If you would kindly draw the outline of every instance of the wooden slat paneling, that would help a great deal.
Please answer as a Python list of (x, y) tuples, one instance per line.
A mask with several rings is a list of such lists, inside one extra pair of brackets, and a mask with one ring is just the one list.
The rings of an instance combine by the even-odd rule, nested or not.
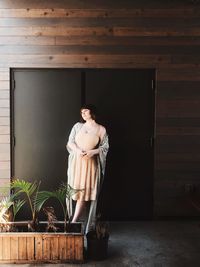
[(2, 55), (1, 58), (1, 63), (21, 63), (26, 64), (32, 61), (33, 57), (34, 59), (34, 64), (38, 64), (38, 65), (47, 63), (48, 62), (52, 64), (61, 64), (64, 62), (68, 62), (68, 64), (78, 64), (83, 63), (87, 64), (90, 63), (97, 64), (106, 63), (106, 61), (108, 65), (109, 62), (113, 64), (125, 64), (133, 62), (133, 63), (142, 64), (152, 64), (150, 65), (157, 64), (161, 65), (163, 64), (170, 63), (170, 56), (166, 55), (161, 55), (163, 56), (157, 55), (91, 55), (87, 54), (89, 55)]
[[(104, 36), (98, 37), (100, 36), (80, 36), (82, 37), (76, 36), (56, 36), (56, 45), (97, 45), (101, 46), (106, 45), (113, 45), (113, 46), (117, 45), (124, 46), (141, 45), (150, 47), (151, 46), (167, 46), (170, 50), (169, 46), (175, 46), (177, 47), (185, 45), (186, 46), (199, 46), (200, 42), (200, 37), (195, 37), (183, 36), (179, 37), (175, 36), (164, 36), (159, 37), (155, 36), (154, 37), (150, 36), (141, 36), (137, 37), (131, 36)], [(19, 44), (17, 37), (4, 37), (0, 40), (0, 44), (15, 44)], [(27, 37), (26, 39), (28, 43), (28, 39), (33, 37)], [(39, 39), (39, 37), (35, 37), (34, 41), (35, 40)], [(148, 51), (149, 47), (146, 51)]]
[[(1, 80), (0, 81), (0, 90), (9, 90), (10, 89), (10, 85), (9, 81), (5, 80), (7, 81)], [(3, 106), (1, 105), (0, 105), (1, 108)], [(5, 63), (4, 64), (5, 66)]]
[(1, 236), (0, 238), (0, 260), (4, 259), (3, 258), (3, 240)]
[(171, 68), (165, 69), (166, 68), (158, 69), (157, 74), (157, 80), (160, 81), (168, 81), (166, 82), (173, 81), (175, 82), (180, 81), (200, 81), (200, 68), (197, 66), (193, 68), (187, 68), (185, 65), (184, 68), (174, 68), (176, 69)]
[(2, 162), (3, 161), (10, 160), (10, 153), (1, 153), (0, 151), (0, 161)]
[[(0, 263), (36, 263), (40, 262), (43, 263), (47, 262), (51, 263), (74, 262), (83, 262), (83, 252), (84, 248), (83, 244), (84, 236), (76, 234), (52, 233), (16, 233), (1, 233), (0, 238)], [(67, 253), (68, 248), (72, 249)], [(67, 244), (69, 240), (70, 244)], [(76, 247), (73, 245), (76, 244)]]
[(58, 237), (51, 237), (50, 242), (50, 247), (51, 259), (56, 260), (60, 259), (59, 258), (59, 244)]
[(6, 169), (8, 170), (1, 170), (0, 173), (0, 179), (3, 178), (4, 179), (8, 179), (9, 182), (10, 176), (10, 169)]
[[(0, 134), (10, 134), (10, 127), (8, 126), (0, 126)], [(3, 151), (1, 150), (0, 150), (1, 152)]]
[(59, 240), (59, 259), (62, 260), (66, 259), (67, 255), (67, 248), (66, 237), (64, 236), (62, 237), (60, 237)]
[[(71, 45), (41, 46), (39, 47), (35, 45), (29, 46), (21, 44), (22, 45), (11, 45), (7, 46), (5, 45), (0, 47), (0, 55), (12, 55), (13, 57), (16, 55), (21, 55), (22, 49), (24, 55), (50, 55), (57, 54), (55, 55), (64, 54), (81, 55), (90, 54), (98, 56), (99, 55), (133, 55), (137, 56), (138, 54), (143, 56), (148, 55), (157, 55), (161, 57), (164, 55), (171, 55), (172, 61), (176, 61), (174, 59), (177, 55), (183, 59), (185, 58), (189, 63), (193, 63), (198, 60), (198, 56), (194, 56), (200, 53), (200, 49), (198, 46), (194, 46), (191, 55), (191, 48), (188, 46), (156, 46), (158, 45), (151, 46), (147, 49), (146, 45), (141, 44), (139, 45), (105, 45), (107, 46), (99, 45)], [(190, 53), (190, 57), (184, 55)]]
[(61, 18), (63, 17), (55, 18), (0, 18), (0, 23), (1, 27), (33, 27), (37, 26), (45, 27), (43, 26), (60, 27), (102, 27), (106, 26), (111, 27), (124, 27), (128, 28), (132, 27), (134, 28), (143, 27), (144, 25), (148, 25), (148, 27), (155, 28), (159, 28), (163, 27), (175, 29), (174, 28), (178, 28), (183, 27), (187, 28), (194, 27), (199, 27), (200, 23), (199, 18), (184, 18), (184, 20), (181, 18), (172, 18), (169, 20), (162, 18), (156, 18), (151, 16), (146, 18), (139, 17), (135, 18), (129, 18), (125, 17), (119, 18), (113, 18), (107, 17), (103, 18), (99, 17), (88, 18), (86, 19), (81, 17), (79, 18)]
[(9, 161), (6, 161), (2, 162), (0, 166), (0, 170), (8, 170), (10, 167), (10, 162)]
[[(9, 93), (10, 87), (10, 68), (132, 68), (151, 68), (156, 69), (156, 100), (155, 159), (155, 214), (181, 214), (190, 214), (186, 209), (191, 209), (184, 202), (176, 197), (183, 197), (184, 193), (181, 189), (186, 181), (197, 182), (197, 178), (200, 173), (199, 166), (199, 160), (200, 110), (200, 67), (199, 63), (200, 57), (200, 22), (199, 18), (200, 12), (199, 6), (195, 5), (195, 1), (165, 1), (133, 1), (129, 0), (121, 1), (108, 1), (54, 0), (42, 1), (18, 0), (0, 1), (0, 136), (0, 179), (10, 179), (10, 126), (9, 113), (10, 105)], [(71, 241), (61, 257), (66, 253), (73, 259), (72, 251), (74, 246), (74, 240), (70, 237), (66, 237)], [(42, 247), (37, 253), (40, 259)], [(48, 241), (44, 244), (44, 248), (49, 246)], [(59, 246), (64, 246), (64, 238)], [(161, 197), (164, 190), (165, 196)]]
[(27, 259), (32, 260), (34, 260), (35, 255), (34, 250), (34, 237), (26, 237), (27, 241)]
[(37, 261), (41, 261), (43, 258), (43, 240), (42, 235), (39, 235), (35, 237), (35, 250), (36, 248), (35, 253), (35, 258)]
[(18, 252), (19, 260), (26, 260), (27, 258), (27, 238), (25, 237), (19, 237), (18, 240)]
[(66, 246), (67, 251), (66, 254), (67, 254), (67, 258), (71, 259), (72, 261), (74, 258), (74, 252), (75, 254), (74, 245), (74, 237), (72, 236), (68, 236), (66, 240), (67, 244), (67, 248)]
[[(157, 9), (167, 9), (169, 8), (177, 14), (183, 10), (186, 14), (193, 11), (198, 14), (198, 8), (197, 11), (194, 7), (199, 5), (194, 5), (192, 4), (196, 2), (198, 4), (198, 1), (190, 1), (184, 0), (180, 2), (179, 0), (169, 1), (165, 1), (164, 7), (162, 1), (158, 1), (138, 0), (133, 1), (131, 0), (125, 0), (107, 1), (103, 0), (101, 1), (95, 0), (91, 1), (73, 0), (48, 0), (47, 2), (36, 1), (38, 2), (27, 0), (7, 0), (6, 2), (4, 1), (0, 2), (0, 8), (18, 8), (23, 9), (27, 8), (36, 9), (36, 8), (41, 9), (61, 9), (59, 8), (66, 9), (105, 9), (129, 9), (140, 9), (142, 13), (144, 9), (150, 9), (150, 13), (155, 12), (156, 14)], [(155, 8), (156, 10), (151, 11)]]
[(5, 135), (0, 135), (0, 144), (10, 144), (10, 136), (7, 134), (3, 134)]
[[(144, 17), (171, 18), (175, 18), (198, 17), (200, 12), (199, 12), (194, 8), (164, 8), (162, 9), (158, 8), (150, 9), (146, 8), (130, 9), (126, 8), (120, 9), (119, 8), (115, 9), (110, 8), (108, 9), (99, 9), (95, 7), (95, 9), (71, 9), (73, 8), (68, 9), (54, 8), (48, 9), (44, 8), (40, 9), (28, 8), (25, 9), (19, 8), (14, 9), (10, 8), (1, 8), (0, 4), (0, 17), (13, 18), (62, 18), (60, 17), (69, 18), (77, 18), (81, 17), (88, 18), (96, 18), (96, 17), (104, 19), (109, 17), (112, 18), (118, 18), (123, 17), (128, 18), (139, 17), (146, 18)], [(30, 2), (28, 5), (30, 6)], [(39, 5), (39, 3), (36, 4)], [(53, 4), (56, 5), (56, 3)]]
[(4, 260), (9, 260), (11, 256), (11, 246), (10, 237), (8, 236), (4, 238), (3, 237), (2, 248), (2, 255), (4, 256), (2, 256)]
[(43, 241), (43, 259), (46, 260), (50, 259), (51, 257), (51, 250), (54, 248), (51, 248), (51, 238), (47, 236), (44, 236)]
[(80, 235), (80, 237), (76, 237), (75, 242), (74, 240), (75, 245), (74, 243), (75, 249), (75, 259), (82, 260), (83, 258), (83, 252), (81, 248), (84, 246), (83, 243), (83, 239)]
[(0, 117), (9, 117), (10, 115), (10, 109), (8, 108), (0, 108)]

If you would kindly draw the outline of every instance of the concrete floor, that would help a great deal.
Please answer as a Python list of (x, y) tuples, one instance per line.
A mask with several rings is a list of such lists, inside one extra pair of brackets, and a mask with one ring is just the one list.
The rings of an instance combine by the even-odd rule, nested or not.
[[(110, 225), (110, 232), (111, 234), (109, 242), (109, 254), (107, 259), (100, 262), (88, 261), (83, 264), (57, 264), (58, 267), (96, 267), (100, 266), (107, 267), (152, 267), (200, 267), (200, 221), (197, 220), (193, 221), (186, 221), (143, 221), (112, 223)], [(48, 264), (39, 265), (32, 264), (26, 264), (22, 265), (17, 265), (18, 267), (23, 266), (40, 266), (45, 267), (53, 265)], [(12, 264), (0, 265), (0, 267), (6, 266), (4, 267), (17, 266)]]

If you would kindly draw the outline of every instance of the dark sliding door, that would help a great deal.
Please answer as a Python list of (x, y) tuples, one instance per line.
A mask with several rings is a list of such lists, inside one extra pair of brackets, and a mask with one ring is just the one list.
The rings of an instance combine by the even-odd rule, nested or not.
[(80, 71), (52, 70), (32, 70), (28, 71), (20, 70), (14, 71), (15, 84), (13, 110), (13, 131), (15, 138), (15, 144), (13, 152), (13, 175), (21, 179), (26, 179), (31, 181), (36, 180), (42, 180), (42, 187), (48, 189), (54, 189), (62, 180), (66, 180), (67, 158), (66, 148), (65, 147), (70, 129), (74, 123), (79, 119), (79, 115), (78, 111), (81, 104), (81, 75)]
[(152, 141), (154, 120), (154, 90), (152, 90), (152, 79), (154, 79), (154, 72), (150, 70), (92, 70), (86, 72), (85, 82), (86, 92), (86, 102), (90, 102), (95, 104), (99, 111), (99, 118), (101, 123), (106, 126), (110, 138), (110, 150), (107, 161), (107, 166), (105, 180), (101, 198), (100, 207), (101, 212), (104, 218), (114, 220), (128, 220), (136, 218), (151, 218), (153, 211), (153, 145)]
[(67, 158), (68, 154), (65, 147), (72, 125), (79, 120), (79, 110), (82, 102), (94, 103), (99, 111), (99, 122), (106, 126), (109, 135), (110, 149), (107, 160), (106, 174), (99, 202), (99, 208), (104, 219), (115, 220), (128, 220), (140, 217), (151, 218), (153, 206), (153, 149), (152, 140), (153, 132), (154, 92), (151, 87), (155, 72), (151, 70), (78, 70), (64, 69), (60, 70), (50, 69), (17, 70), (12, 71), (15, 87), (12, 91), (12, 134), (14, 138), (12, 142), (12, 176), (30, 181), (41, 180), (43, 189), (52, 190), (62, 181), (67, 181)]

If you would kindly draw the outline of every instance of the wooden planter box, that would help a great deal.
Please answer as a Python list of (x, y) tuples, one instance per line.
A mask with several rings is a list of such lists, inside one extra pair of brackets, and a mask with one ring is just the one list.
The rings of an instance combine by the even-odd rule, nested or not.
[(6, 233), (0, 233), (0, 263), (20, 263), (43, 262), (53, 262), (57, 263), (62, 262), (83, 262), (84, 236), (81, 232), (80, 234), (74, 233), (57, 233), (21, 232), (8, 232)]

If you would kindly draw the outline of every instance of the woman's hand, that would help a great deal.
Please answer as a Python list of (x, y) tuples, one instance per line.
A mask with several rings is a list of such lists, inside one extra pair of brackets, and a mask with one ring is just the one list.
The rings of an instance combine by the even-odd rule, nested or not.
[(76, 151), (76, 153), (80, 156), (85, 156), (86, 154), (86, 152), (81, 150), (82, 149), (77, 148)]
[(97, 149), (92, 149), (94, 150), (89, 150), (85, 152), (85, 155), (89, 158), (90, 158), (99, 153), (99, 150)]

